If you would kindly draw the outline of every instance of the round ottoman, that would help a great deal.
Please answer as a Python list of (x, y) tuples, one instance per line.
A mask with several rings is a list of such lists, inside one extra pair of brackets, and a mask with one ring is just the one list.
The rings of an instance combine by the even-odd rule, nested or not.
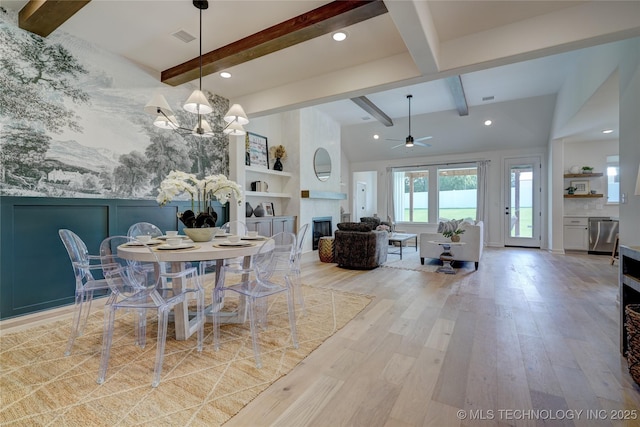
[(319, 258), (321, 262), (332, 263), (334, 256), (334, 238), (325, 236), (326, 237), (320, 237), (318, 244), (318, 248)]

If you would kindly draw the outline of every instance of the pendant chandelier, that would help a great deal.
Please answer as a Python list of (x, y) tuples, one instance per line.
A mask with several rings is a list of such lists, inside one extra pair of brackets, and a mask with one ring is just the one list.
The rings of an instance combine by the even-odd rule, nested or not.
[[(202, 11), (208, 8), (208, 1), (204, 0), (193, 0), (193, 5), (200, 11), (199, 40), (199, 89), (194, 90), (183, 106), (184, 110), (197, 115), (197, 123), (193, 129), (180, 126), (173, 111), (172, 111), (163, 95), (157, 93), (145, 107), (144, 111), (150, 114), (156, 115), (154, 125), (160, 128), (174, 130), (181, 134), (189, 134), (200, 137), (210, 137), (214, 136), (214, 132), (204, 116), (210, 114), (213, 110), (202, 90)], [(250, 123), (242, 107), (238, 104), (233, 104), (224, 117), (226, 124), (222, 132), (227, 135), (245, 135), (245, 131), (243, 125)]]

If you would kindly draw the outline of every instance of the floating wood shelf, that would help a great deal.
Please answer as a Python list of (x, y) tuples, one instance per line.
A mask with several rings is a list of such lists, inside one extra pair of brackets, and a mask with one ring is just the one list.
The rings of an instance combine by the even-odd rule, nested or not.
[(602, 198), (603, 196), (603, 194), (595, 194), (573, 195), (566, 194), (565, 193), (564, 198)]
[(301, 198), (320, 199), (327, 199), (342, 200), (347, 199), (346, 193), (332, 192), (328, 192), (309, 190), (301, 190)]
[(564, 178), (582, 178), (595, 177), (599, 177), (603, 176), (603, 173), (581, 173), (577, 174), (564, 174)]

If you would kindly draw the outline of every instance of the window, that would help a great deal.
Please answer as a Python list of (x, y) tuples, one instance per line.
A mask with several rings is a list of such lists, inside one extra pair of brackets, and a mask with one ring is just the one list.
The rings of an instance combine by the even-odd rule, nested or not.
[[(433, 223), (446, 219), (476, 218), (477, 212), (477, 168), (474, 163), (455, 167), (434, 165), (408, 169), (400, 168), (394, 168), (392, 173), (393, 213), (397, 222), (425, 223), (429, 222)], [(431, 177), (437, 177), (437, 179), (428, 179)]]
[(477, 168), (461, 167), (463, 168), (439, 168), (438, 173), (438, 221), (468, 218), (476, 219), (477, 201)]
[(619, 204), (619, 198), (620, 194), (619, 189), (619, 155), (614, 155), (612, 156), (607, 156), (607, 203), (612, 204)]
[(428, 222), (428, 203), (429, 173), (427, 169), (420, 171), (410, 171), (394, 172), (394, 193), (396, 210), (394, 214), (396, 221), (409, 222)]

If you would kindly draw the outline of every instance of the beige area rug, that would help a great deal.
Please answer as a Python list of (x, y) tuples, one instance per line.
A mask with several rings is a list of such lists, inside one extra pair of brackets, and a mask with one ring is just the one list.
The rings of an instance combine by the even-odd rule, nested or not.
[(94, 310), (84, 335), (77, 339), (72, 356), (63, 356), (71, 321), (59, 321), (0, 337), (0, 425), (41, 426), (216, 426), (224, 423), (276, 380), (289, 372), (324, 341), (349, 322), (371, 302), (370, 297), (327, 289), (303, 286), (307, 316), (297, 318), (299, 349), (292, 348), (285, 299), (281, 296), (269, 300), (269, 327), (261, 335), (262, 369), (256, 369), (248, 325), (226, 325), (222, 327), (222, 347), (217, 353), (212, 348), (212, 326), (209, 321), (205, 328), (205, 347), (202, 353), (196, 352), (196, 335), (185, 341), (175, 341), (172, 328), (168, 336), (161, 382), (158, 388), (151, 387), (155, 351), (156, 321), (150, 317), (147, 334), (147, 346), (143, 349), (133, 345), (132, 320), (126, 313), (118, 318), (106, 381), (102, 386), (96, 383), (102, 338), (103, 310)]
[[(403, 248), (403, 256), (401, 260), (398, 254), (388, 254), (386, 263), (381, 267), (435, 273), (438, 268), (442, 266), (442, 262), (438, 259), (425, 258), (423, 266), (420, 260), (419, 251), (415, 251), (414, 247)], [(475, 264), (472, 262), (454, 262), (453, 266), (457, 274), (462, 274), (475, 271)], [(391, 250), (398, 250), (395, 248)]]

